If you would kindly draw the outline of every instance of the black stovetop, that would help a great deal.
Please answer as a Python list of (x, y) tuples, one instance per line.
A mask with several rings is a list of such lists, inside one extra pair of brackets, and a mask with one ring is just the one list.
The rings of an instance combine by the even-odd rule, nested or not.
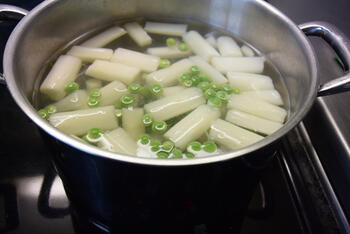
[[(345, 144), (337, 144), (337, 135), (332, 134), (332, 125), (327, 122), (329, 118), (319, 118), (317, 114), (325, 112), (324, 107), (328, 107), (332, 112), (337, 112), (331, 104), (338, 103), (336, 98), (331, 97), (317, 101), (313, 109), (303, 123), (290, 133), (281, 141), (279, 149), (271, 163), (266, 170), (249, 205), (240, 233), (350, 233), (348, 223), (350, 215), (350, 194), (350, 180), (349, 173), (343, 169), (335, 170), (340, 164), (345, 165), (350, 163), (346, 159), (348, 153), (345, 149), (350, 136), (345, 135)], [(50, 151), (43, 142), (40, 133), (33, 123), (25, 116), (12, 99), (6, 87), (0, 86), (0, 131), (1, 135), (0, 158), (0, 233), (18, 234), (31, 233), (69, 234), (81, 229), (78, 225), (84, 225), (72, 219), (68, 201), (61, 182), (51, 164)], [(350, 6), (350, 2), (338, 0), (328, 4), (326, 0), (320, 1), (313, 0), (306, 3), (301, 0), (294, 1), (286, 0), (273, 0), (268, 1), (284, 12), (297, 23), (313, 20), (326, 20), (337, 25), (350, 37), (349, 17), (344, 6)], [(319, 40), (312, 40), (320, 58), (321, 70), (321, 80), (327, 80), (335, 76), (339, 76), (342, 71), (333, 60), (334, 56), (333, 52)], [(0, 22), (0, 51), (4, 48), (6, 39), (15, 25), (15, 22)], [(42, 1), (36, 0), (7, 0), (0, 3), (12, 4), (30, 9)], [(333, 139), (328, 141), (327, 150), (323, 150), (324, 144), (319, 138), (323, 133), (326, 138), (331, 135)], [(337, 115), (333, 118), (340, 124), (345, 120)], [(341, 94), (341, 98), (346, 98), (348, 94)], [(205, 231), (198, 230), (194, 233), (205, 233)], [(343, 126), (345, 134), (349, 128)]]

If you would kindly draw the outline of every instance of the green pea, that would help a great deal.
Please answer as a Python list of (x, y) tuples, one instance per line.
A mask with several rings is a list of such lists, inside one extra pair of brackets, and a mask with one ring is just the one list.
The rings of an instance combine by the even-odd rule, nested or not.
[(200, 142), (196, 141), (192, 141), (194, 142), (190, 142), (187, 146), (187, 148), (189, 148), (195, 151), (200, 151), (202, 146)]
[(201, 80), (201, 81), (205, 81), (210, 82), (211, 81), (210, 77), (206, 74), (205, 73), (201, 73), (198, 75)]
[(141, 143), (141, 144), (146, 145), (150, 143), (151, 141), (151, 137), (147, 134), (141, 134), (139, 137), (139, 139)]
[(241, 93), (240, 89), (236, 88), (234, 88), (233, 91), (234, 94), (240, 94)]
[(48, 107), (46, 108), (48, 112), (50, 115), (57, 112), (57, 110), (56, 106), (52, 105), (48, 105), (50, 106), (46, 106)]
[(223, 103), (226, 103), (228, 99), (228, 94), (224, 91), (219, 91), (216, 93), (216, 97), (220, 99)]
[(89, 97), (93, 98), (97, 98), (101, 96), (101, 92), (99, 90), (95, 89), (96, 90), (91, 90), (89, 94)]
[(207, 141), (203, 143), (203, 150), (206, 152), (212, 153), (216, 151), (217, 149), (217, 148), (216, 144), (212, 141)]
[(189, 47), (186, 43), (181, 43), (178, 45), (178, 49), (181, 51), (186, 51), (190, 48)]
[(208, 100), (207, 104), (214, 107), (220, 108), (222, 104), (222, 102), (220, 98), (216, 97), (210, 97)]
[(184, 155), (188, 158), (194, 158), (195, 156), (195, 154), (188, 152)]
[(195, 65), (190, 67), (190, 72), (192, 75), (196, 75), (200, 73), (199, 67)]
[(172, 153), (174, 158), (183, 158), (183, 154), (181, 150), (177, 148), (173, 149)]
[(199, 88), (203, 91), (207, 90), (210, 86), (209, 82), (205, 81), (200, 82), (197, 86)]
[(118, 118), (122, 117), (122, 110), (118, 109), (116, 109), (115, 112), (115, 116)]
[(157, 153), (157, 157), (160, 158), (165, 159), (169, 157), (169, 154), (167, 152), (161, 151)]
[(103, 130), (99, 128), (90, 128), (92, 129), (88, 130), (88, 134), (87, 134), (89, 138), (93, 139), (97, 139), (103, 134)]
[(120, 100), (121, 107), (128, 108), (126, 107), (130, 107), (134, 105), (136, 100), (134, 96), (130, 94), (126, 94), (122, 96)]
[(50, 115), (48, 111), (49, 110), (44, 109), (40, 109), (38, 112), (39, 115), (43, 118), (47, 120), (48, 120)]
[(163, 142), (161, 149), (162, 148), (164, 150), (169, 152), (170, 151), (174, 148), (174, 143), (171, 141), (167, 141)]
[(163, 90), (162, 86), (159, 84), (153, 84), (152, 86), (151, 84), (150, 91), (153, 95), (157, 96), (161, 94)]
[(152, 146), (151, 149), (152, 152), (156, 152), (160, 150), (160, 147), (158, 146)]
[(65, 91), (68, 93), (71, 93), (79, 89), (79, 87), (78, 83), (74, 82), (70, 82), (72, 83), (68, 83), (65, 87)]
[(94, 97), (89, 97), (88, 101), (88, 105), (90, 108), (94, 108), (99, 106), (99, 102), (98, 98)]
[(162, 134), (163, 133), (167, 130), (167, 126), (166, 122), (162, 121), (158, 121), (160, 122), (153, 122), (152, 126), (152, 130), (153, 132)]
[(162, 143), (158, 140), (152, 140), (150, 144), (152, 146), (158, 146), (158, 148), (161, 144)]
[(133, 94), (138, 94), (140, 91), (142, 86), (141, 85), (136, 83), (133, 83), (129, 85), (128, 88), (129, 92)]
[(221, 90), (226, 92), (227, 94), (231, 94), (233, 91), (232, 87), (230, 85), (226, 84), (222, 86), (221, 89)]
[(145, 114), (142, 119), (142, 122), (146, 127), (152, 125), (153, 119), (151, 115), (149, 114)]
[(206, 99), (209, 99), (211, 97), (215, 97), (216, 95), (216, 91), (214, 89), (210, 88), (209, 87), (206, 91), (205, 89), (204, 95)]
[(170, 66), (171, 63), (170, 60), (166, 59), (160, 59), (159, 62), (159, 66), (160, 68), (164, 68)]
[(177, 42), (175, 38), (168, 38), (167, 40), (166, 38), (166, 43), (168, 47), (170, 47), (176, 45)]

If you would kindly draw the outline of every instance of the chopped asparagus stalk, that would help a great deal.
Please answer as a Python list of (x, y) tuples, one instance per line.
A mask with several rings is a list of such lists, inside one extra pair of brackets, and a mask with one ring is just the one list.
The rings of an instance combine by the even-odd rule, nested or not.
[(66, 53), (69, 55), (76, 57), (80, 59), (84, 62), (92, 62), (97, 59), (100, 60), (110, 60), (113, 54), (113, 50), (112, 49), (102, 48), (95, 48), (79, 46), (74, 46)]
[(101, 97), (99, 98), (100, 106), (104, 106), (111, 105), (115, 104), (124, 94), (128, 93), (128, 90), (126, 85), (119, 81), (113, 81), (100, 89)]
[(200, 71), (207, 74), (211, 79), (213, 81), (220, 85), (224, 84), (228, 82), (225, 76), (221, 74), (221, 73), (199, 56), (194, 56), (190, 57), (190, 59), (193, 63), (199, 67)]
[(99, 60), (95, 60), (88, 68), (85, 73), (87, 75), (95, 78), (98, 79), (106, 81), (111, 81), (118, 80), (128, 84), (132, 83), (140, 74), (140, 69), (135, 67), (128, 66), (123, 64), (105, 61)]
[(101, 80), (93, 79), (87, 79), (85, 82), (86, 88), (89, 93), (91, 90), (100, 89), (102, 86), (102, 82)]
[(209, 134), (209, 138), (225, 148), (232, 150), (238, 149), (252, 144), (257, 142), (263, 139), (263, 137), (259, 135), (239, 127), (221, 119), (216, 119), (212, 124), (210, 128)]
[(122, 126), (123, 128), (128, 134), (130, 136), (134, 139), (137, 140), (140, 135), (144, 133), (145, 133), (145, 127), (142, 121), (144, 115), (144, 111), (143, 108), (137, 108), (129, 109), (123, 108), (122, 111)]
[(182, 36), (187, 30), (187, 25), (185, 24), (164, 23), (157, 22), (146, 22), (144, 29), (149, 33), (166, 35), (175, 36)]
[(183, 51), (180, 50), (176, 47), (152, 47), (154, 48), (149, 48), (147, 49), (147, 53), (152, 55), (157, 56), (161, 58), (176, 59), (187, 57), (191, 55), (192, 53), (192, 51), (191, 50)]
[(209, 61), (212, 57), (219, 56), (219, 54), (216, 50), (216, 49), (211, 46), (198, 32), (194, 31), (189, 31), (183, 35), (183, 39), (189, 46), (194, 53), (202, 57), (204, 60)]
[(114, 26), (100, 33), (81, 44), (81, 46), (88, 47), (98, 48), (103, 47), (113, 41), (122, 36), (126, 34), (126, 31), (122, 28), (118, 26)]
[(283, 105), (283, 101), (281, 97), (281, 96), (277, 90), (258, 90), (254, 91), (245, 91), (240, 94), (250, 96), (254, 98), (260, 99), (270, 103), (276, 105), (280, 106)]
[(271, 78), (265, 75), (247, 73), (235, 72), (228, 72), (227, 75), (231, 87), (240, 89), (241, 91), (262, 90), (274, 90), (274, 86)]
[(131, 22), (133, 23), (128, 23), (124, 25), (125, 28), (128, 33), (133, 40), (141, 47), (147, 46), (151, 44), (152, 43), (152, 39), (142, 27), (136, 22)]
[(205, 102), (205, 99), (201, 90), (197, 88), (188, 88), (174, 95), (162, 98), (158, 100), (149, 103), (144, 106), (146, 112), (150, 114), (156, 121), (167, 120), (185, 113), (189, 111), (194, 109)]
[(254, 57), (255, 55), (254, 51), (249, 47), (245, 45), (244, 44), (241, 48), (241, 51), (244, 56), (249, 57)]
[(156, 70), (157, 70), (159, 62), (159, 57), (154, 56), (122, 48), (119, 48), (115, 50), (115, 51), (112, 58), (111, 57), (111, 62), (115, 62), (139, 68), (143, 71), (146, 72), (152, 72)]
[(265, 58), (263, 57), (213, 57), (211, 60), (212, 65), (221, 72), (225, 74), (229, 71), (237, 72), (258, 73), (262, 73), (264, 69), (264, 64)]
[(146, 76), (146, 82), (149, 84), (159, 84), (163, 86), (164, 87), (170, 86), (176, 84), (178, 80), (177, 81), (178, 77), (184, 73), (186, 73), (193, 64), (189, 59), (183, 59), (179, 61), (166, 68), (156, 71), (151, 73)]
[(88, 96), (87, 92), (84, 90), (78, 90), (74, 92), (65, 97), (52, 105), (56, 106), (57, 112), (71, 111), (75, 110), (88, 109), (87, 101), (89, 97)]
[(75, 80), (80, 69), (82, 64), (81, 60), (75, 57), (68, 55), (61, 55), (57, 60), (46, 77), (44, 81), (40, 87), (40, 92), (45, 94), (51, 99), (57, 101), (63, 98), (66, 94), (65, 90), (65, 86), (69, 83)]
[(225, 120), (230, 122), (238, 126), (257, 132), (267, 135), (269, 135), (275, 132), (283, 126), (283, 124), (265, 119), (239, 111), (235, 110), (229, 110), (227, 113)]
[(106, 132), (102, 138), (98, 143), (98, 145), (100, 148), (115, 152), (129, 155), (134, 156), (136, 155), (137, 145), (135, 140), (122, 128), (118, 128), (114, 130), (109, 132)]
[(188, 143), (197, 139), (208, 130), (212, 122), (220, 117), (220, 110), (216, 108), (211, 107), (207, 105), (201, 105), (198, 107), (184, 118), (177, 123), (163, 135), (168, 139), (175, 143), (175, 146), (181, 149), (185, 149)]
[(240, 48), (236, 42), (230, 37), (226, 36), (222, 36), (217, 39), (217, 43), (218, 49), (221, 55), (224, 56), (232, 56), (234, 57), (239, 56), (243, 56)]
[(68, 112), (64, 112), (56, 113), (51, 115), (49, 121), (53, 126), (65, 133), (71, 135), (75, 135), (80, 136), (86, 133), (89, 129), (94, 128), (100, 128), (103, 130), (108, 130), (113, 129), (118, 127), (118, 123), (116, 119), (114, 114), (115, 110), (113, 106), (107, 106), (105, 107), (100, 107), (89, 109), (72, 111)]
[(231, 97), (228, 102), (227, 107), (230, 109), (234, 109), (254, 115), (262, 118), (281, 123), (283, 123), (287, 115), (287, 111), (282, 108), (271, 104), (262, 100), (242, 95), (231, 95)]

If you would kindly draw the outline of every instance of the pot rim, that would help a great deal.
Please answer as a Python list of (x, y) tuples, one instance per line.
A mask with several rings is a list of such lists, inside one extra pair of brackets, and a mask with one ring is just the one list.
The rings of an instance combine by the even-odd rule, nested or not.
[(7, 84), (11, 94), (17, 104), (31, 120), (47, 133), (58, 140), (74, 148), (85, 152), (94, 157), (100, 157), (129, 163), (133, 163), (146, 165), (169, 166), (184, 166), (213, 163), (227, 160), (246, 155), (271, 144), (279, 139), (286, 134), (299, 123), (310, 109), (316, 97), (319, 80), (318, 75), (317, 63), (314, 51), (309, 41), (303, 32), (285, 15), (273, 6), (261, 0), (254, 0), (257, 4), (266, 9), (281, 20), (287, 23), (304, 46), (307, 54), (310, 60), (310, 73), (311, 75), (310, 90), (304, 103), (295, 115), (280, 129), (276, 132), (266, 137), (262, 140), (246, 147), (226, 153), (217, 155), (190, 159), (181, 159), (183, 160), (169, 159), (146, 158), (121, 154), (108, 151), (89, 145), (77, 140), (70, 136), (60, 131), (51, 125), (45, 120), (40, 117), (29, 101), (20, 90), (15, 81), (13, 64), (16, 45), (21, 42), (19, 40), (23, 31), (30, 25), (33, 18), (47, 7), (55, 4), (58, 0), (47, 0), (38, 5), (26, 16), (19, 22), (14, 30), (11, 34), (5, 48), (3, 66)]

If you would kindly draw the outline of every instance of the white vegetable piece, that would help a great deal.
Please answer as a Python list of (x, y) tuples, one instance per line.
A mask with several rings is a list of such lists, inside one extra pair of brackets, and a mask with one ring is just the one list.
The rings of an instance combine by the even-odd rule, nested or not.
[(247, 57), (251, 57), (255, 56), (255, 54), (253, 50), (249, 47), (245, 45), (244, 44), (241, 48), (241, 51), (243, 55)]
[(176, 147), (183, 149), (185, 149), (188, 143), (199, 138), (209, 129), (212, 122), (220, 117), (220, 110), (216, 108), (206, 105), (201, 105), (189, 114), (183, 119), (177, 123), (164, 134), (164, 137), (174, 142)]
[(187, 30), (187, 25), (185, 24), (165, 23), (155, 22), (146, 22), (144, 29), (149, 33), (166, 35), (175, 36), (182, 36)]
[(240, 89), (241, 91), (262, 90), (273, 90), (274, 86), (271, 78), (267, 76), (258, 74), (245, 73), (237, 72), (228, 72), (227, 75), (231, 87)]
[(226, 120), (234, 124), (256, 132), (262, 133), (266, 135), (269, 135), (275, 132), (283, 126), (283, 124), (265, 119), (261, 118), (236, 110), (229, 110), (227, 113), (225, 120)]
[(135, 67), (128, 66), (123, 64), (112, 62), (99, 60), (95, 60), (88, 68), (85, 73), (87, 75), (95, 78), (98, 79), (106, 81), (111, 81), (118, 80), (128, 84), (132, 83), (140, 74), (140, 69)]
[(40, 92), (47, 95), (51, 99), (57, 101), (63, 98), (66, 94), (65, 90), (65, 86), (76, 79), (82, 64), (81, 60), (75, 57), (68, 55), (61, 55), (57, 60), (46, 77), (40, 88)]
[(177, 59), (187, 57), (191, 55), (192, 53), (192, 51), (191, 50), (183, 51), (180, 50), (176, 47), (155, 47), (151, 48), (148, 48), (146, 52), (149, 54), (160, 57), (161, 58), (173, 59)]
[(257, 142), (263, 139), (263, 137), (259, 135), (239, 127), (221, 119), (217, 119), (217, 120), (213, 122), (210, 128), (209, 134), (209, 138), (225, 148), (232, 150), (238, 149), (252, 144)]
[(221, 73), (208, 63), (202, 58), (198, 56), (193, 56), (189, 58), (193, 63), (199, 67), (200, 71), (207, 74), (211, 79), (213, 81), (221, 85), (226, 83), (228, 82), (225, 76), (221, 74)]
[(146, 76), (146, 82), (149, 84), (159, 84), (163, 86), (164, 87), (170, 86), (176, 84), (178, 81), (179, 76), (189, 71), (190, 67), (194, 65), (193, 64), (189, 59), (183, 59), (179, 61), (178, 61), (170, 66), (168, 67), (151, 73)]
[(200, 105), (205, 103), (206, 101), (201, 90), (197, 88), (188, 88), (174, 95), (168, 96), (155, 101), (149, 103), (144, 106), (146, 112), (150, 114), (156, 121), (167, 120), (177, 116), (185, 113), (194, 109)]
[(133, 23), (128, 23), (124, 25), (125, 28), (132, 39), (141, 47), (147, 46), (151, 44), (152, 43), (152, 39), (142, 27), (136, 22), (131, 22)]
[(246, 95), (255, 98), (260, 99), (275, 105), (283, 105), (283, 101), (281, 97), (281, 96), (277, 90), (257, 90), (255, 91), (246, 91), (241, 93), (241, 95)]
[(129, 109), (123, 108), (122, 111), (122, 126), (125, 131), (135, 140), (137, 140), (140, 135), (144, 133), (145, 133), (145, 127), (143, 123), (142, 124), (142, 120), (144, 113), (144, 109), (142, 108), (137, 108)]
[(107, 106), (105, 107), (100, 107), (89, 109), (72, 111), (68, 112), (63, 112), (52, 114), (49, 119), (50, 124), (51, 124), (58, 129), (66, 134), (70, 134), (80, 136), (86, 133), (89, 129), (94, 128), (100, 128), (103, 130), (110, 130), (118, 127), (118, 123), (114, 114), (115, 110), (113, 106)]
[(100, 91), (101, 95), (99, 99), (99, 105), (102, 106), (112, 105), (116, 103), (120, 98), (123, 95), (127, 93), (128, 93), (128, 89), (126, 85), (125, 84), (121, 82), (116, 80), (117, 81), (114, 81), (101, 88)]
[(205, 36), (206, 41), (212, 46), (212, 47), (217, 48), (217, 39), (211, 34), (209, 34)]
[(74, 46), (66, 53), (69, 55), (76, 57), (80, 59), (84, 62), (92, 62), (97, 59), (100, 60), (109, 60), (111, 59), (113, 54), (113, 50), (112, 49), (102, 48), (95, 48), (79, 46)]
[(163, 89), (162, 96), (165, 97), (171, 96), (176, 94), (186, 89), (184, 88), (186, 87), (180, 86), (170, 86), (172, 87), (167, 87)]
[(219, 51), (222, 56), (235, 56), (233, 57), (239, 56), (243, 56), (240, 48), (236, 42), (230, 37), (226, 36), (222, 36), (217, 39), (217, 46)]
[(194, 53), (200, 56), (207, 61), (210, 61), (211, 58), (215, 56), (219, 56), (219, 54), (216, 50), (216, 49), (211, 46), (197, 31), (189, 31), (183, 35), (183, 39), (189, 46)]
[(111, 57), (111, 62), (115, 62), (139, 68), (143, 71), (146, 72), (152, 72), (156, 70), (157, 70), (159, 63), (159, 57), (154, 56), (122, 48), (119, 48), (115, 50), (115, 51), (112, 58)]
[(239, 72), (256, 73), (262, 73), (264, 69), (264, 64), (265, 58), (263, 57), (213, 57), (211, 61), (212, 65), (221, 72), (225, 74), (229, 71)]
[(254, 115), (262, 118), (281, 123), (283, 123), (287, 114), (287, 111), (280, 107), (271, 104), (265, 101), (258, 99), (242, 95), (231, 95), (231, 96), (228, 102), (227, 107), (230, 109), (234, 109)]
[(115, 152), (129, 155), (134, 156), (136, 155), (137, 145), (135, 140), (130, 136), (128, 134), (123, 128), (118, 128), (114, 130), (109, 132), (106, 132), (102, 138), (98, 143), (98, 145), (100, 148)]
[(126, 31), (122, 28), (118, 26), (114, 26), (100, 33), (81, 44), (81, 46), (88, 47), (98, 48), (103, 47), (113, 41), (122, 36), (126, 34)]
[(72, 93), (68, 95), (62, 99), (52, 105), (56, 106), (57, 112), (71, 111), (76, 110), (87, 109), (89, 108), (87, 104), (88, 100), (88, 95), (86, 91), (84, 90), (77, 90)]
[(100, 89), (102, 86), (102, 82), (101, 80), (93, 79), (87, 79), (85, 82), (86, 88), (89, 93), (92, 90), (96, 89)]

